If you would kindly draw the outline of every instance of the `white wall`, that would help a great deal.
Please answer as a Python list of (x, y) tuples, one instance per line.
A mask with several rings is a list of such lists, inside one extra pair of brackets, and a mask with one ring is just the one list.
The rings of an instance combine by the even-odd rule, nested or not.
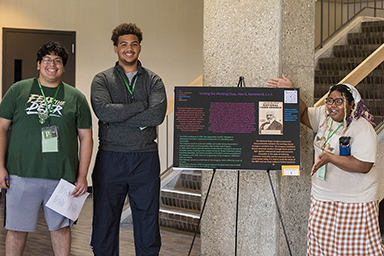
[[(124, 22), (137, 24), (141, 29), (143, 33), (142, 50), (140, 59), (144, 66), (159, 74), (166, 85), (168, 97), (173, 97), (173, 86), (178, 85), (186, 85), (202, 74), (203, 16), (203, 0), (143, 0), (137, 1), (127, 0), (0, 0), (0, 27), (59, 30), (76, 31), (76, 87), (89, 98), (91, 80), (95, 74), (112, 66), (117, 59), (110, 39), (112, 30), (119, 24)], [(93, 120), (95, 148), (94, 146), (94, 155), (97, 150), (97, 121), (95, 116)], [(94, 157), (93, 156), (90, 172), (93, 166)], [(0, 72), (0, 81), (2, 81), (2, 72)], [(2, 59), (2, 51), (0, 51), (0, 59)], [(2, 62), (0, 62), (0, 70), (2, 70)], [(2, 40), (0, 46), (2, 50)]]

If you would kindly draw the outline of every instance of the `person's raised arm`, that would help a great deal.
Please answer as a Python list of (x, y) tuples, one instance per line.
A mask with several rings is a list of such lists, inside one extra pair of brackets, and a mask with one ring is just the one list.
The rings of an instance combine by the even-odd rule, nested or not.
[(6, 119), (0, 117), (0, 188), (8, 189), (10, 184), (9, 181), (9, 175), (5, 167), (5, 156), (7, 148), (7, 135), (11, 124), (11, 120)]
[(73, 196), (77, 197), (83, 195), (87, 190), (87, 175), (91, 159), (93, 146), (92, 129), (77, 129), (80, 143), (79, 152), (79, 165), (76, 183), (75, 184), (76, 187), (72, 193)]
[[(271, 78), (267, 83), (269, 87), (280, 88), (295, 88), (294, 84), (292, 82), (289, 78), (285, 77), (283, 73), (282, 78)], [(308, 109), (306, 105), (302, 99), (300, 97), (300, 119), (303, 124), (312, 129), (309, 119), (308, 114)]]

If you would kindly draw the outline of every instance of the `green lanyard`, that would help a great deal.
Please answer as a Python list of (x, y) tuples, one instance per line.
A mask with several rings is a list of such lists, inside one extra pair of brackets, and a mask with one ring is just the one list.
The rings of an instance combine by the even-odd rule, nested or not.
[(333, 125), (333, 121), (332, 119), (331, 125), (329, 130), (329, 134), (328, 134), (327, 138), (322, 147), (323, 150), (325, 146), (329, 140), (336, 132), (344, 123), (344, 120), (335, 130), (335, 132), (334, 130), (332, 134), (331, 131)]
[(133, 83), (132, 90), (131, 90), (129, 85), (127, 81), (125, 76), (119, 71), (118, 72), (123, 80), (128, 90), (131, 95), (132, 99), (134, 98), (134, 94), (133, 94), (135, 87), (137, 79), (137, 74)]
[(60, 83), (57, 87), (53, 100), (52, 100), (50, 105), (48, 108), (48, 104), (46, 98), (46, 97), (41, 84), (38, 78), (38, 81), (39, 87), (44, 98), (45, 104), (47, 111), (47, 116), (48, 116), (50, 112), (57, 95), (60, 87)]

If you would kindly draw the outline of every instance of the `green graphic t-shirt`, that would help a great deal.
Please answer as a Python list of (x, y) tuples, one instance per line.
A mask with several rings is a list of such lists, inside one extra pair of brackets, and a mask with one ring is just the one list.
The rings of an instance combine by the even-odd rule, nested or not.
[[(19, 81), (11, 86), (3, 98), (0, 104), (0, 117), (11, 120), (11, 130), (6, 159), (6, 167), (10, 175), (17, 175), (23, 177), (30, 177), (57, 180), (62, 178), (73, 183), (76, 179), (78, 168), (78, 138), (77, 129), (87, 129), (92, 127), (91, 115), (87, 100), (83, 94), (75, 88), (62, 82), (59, 86), (59, 90), (51, 108), (48, 118), (43, 125), (39, 122), (38, 111), (46, 111), (46, 107), (43, 95), (42, 95), (36, 78)], [(42, 153), (42, 139), (41, 132), (43, 127), (48, 127), (53, 126), (58, 127), (58, 146), (59, 152)], [(50, 106), (57, 88), (51, 88), (42, 86), (49, 107)]]

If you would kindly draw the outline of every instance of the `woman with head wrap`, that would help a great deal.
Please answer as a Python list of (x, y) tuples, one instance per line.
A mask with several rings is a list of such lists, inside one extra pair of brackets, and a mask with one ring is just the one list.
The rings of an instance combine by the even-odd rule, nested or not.
[[(369, 113), (356, 88), (348, 84), (338, 84), (331, 87), (327, 95), (325, 105), (315, 108), (308, 108), (301, 99), (300, 108), (301, 122), (316, 132), (314, 143), (315, 155), (315, 161), (311, 171), (312, 178), (311, 203), (309, 218), (307, 240), (307, 255), (318, 256), (384, 255), (384, 248), (381, 241), (380, 231), (378, 221), (378, 213), (379, 199), (378, 190), (379, 186), (377, 169), (373, 166), (376, 160), (377, 144), (377, 136), (373, 128), (373, 116)], [(294, 88), (293, 83), (283, 75), (283, 78), (274, 78), (267, 82), (270, 87), (283, 88)]]

